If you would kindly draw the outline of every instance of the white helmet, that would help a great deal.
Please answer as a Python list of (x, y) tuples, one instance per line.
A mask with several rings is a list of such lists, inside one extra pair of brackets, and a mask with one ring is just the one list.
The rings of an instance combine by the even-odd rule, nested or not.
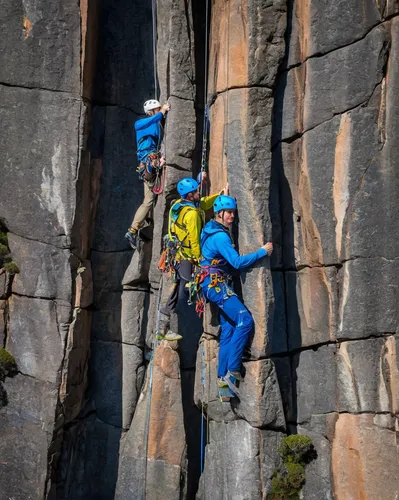
[(144, 112), (147, 113), (147, 112), (157, 108), (161, 108), (161, 104), (156, 100), (147, 100), (144, 104)]

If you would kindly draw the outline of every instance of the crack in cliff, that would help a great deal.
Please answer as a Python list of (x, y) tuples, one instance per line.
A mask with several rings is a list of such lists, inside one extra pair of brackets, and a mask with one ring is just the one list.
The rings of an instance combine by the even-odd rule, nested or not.
[[(393, 419), (397, 418), (397, 414), (389, 411), (381, 411), (361, 410), (357, 411), (337, 410), (333, 410), (325, 412), (317, 413), (313, 413), (307, 418), (303, 420), (294, 421), (292, 420), (287, 422), (287, 424), (298, 426), (297, 425), (303, 426), (306, 425), (311, 424), (313, 417), (327, 416), (352, 415), (354, 416), (359, 415), (363, 415), (378, 416), (383, 415), (392, 417)], [(395, 432), (394, 428), (382, 427), (387, 430)], [(323, 436), (330, 441), (327, 436)], [(376, 424), (376, 426), (381, 427)]]
[[(216, 98), (232, 90), (249, 89), (264, 89), (268, 90), (272, 93), (274, 92), (275, 88), (276, 87), (271, 87), (266, 85), (258, 84), (250, 84), (246, 85), (235, 85), (229, 86), (226, 88), (218, 91), (213, 94), (210, 98), (212, 100), (211, 105), (215, 102)], [(269, 96), (272, 97), (272, 95)]]
[(120, 340), (116, 340), (108, 339), (110, 340), (101, 339), (97, 337), (93, 333), (92, 341), (94, 342), (103, 343), (108, 344), (106, 343), (114, 344), (127, 345), (136, 347), (142, 351), (143, 353), (145, 349), (145, 345), (139, 345), (132, 342), (128, 342)]
[(331, 121), (338, 116), (348, 113), (357, 109), (358, 108), (367, 107), (377, 87), (381, 85), (383, 77), (382, 77), (375, 85), (370, 95), (365, 100), (350, 107), (344, 110), (336, 112), (329, 118), (313, 126), (306, 129), (301, 132), (298, 132), (291, 136), (283, 139), (280, 139), (272, 144), (271, 151), (272, 152), (277, 148), (279, 144), (284, 143), (290, 144), (303, 137), (307, 133), (314, 130), (323, 125)]
[(390, 332), (383, 332), (370, 334), (358, 337), (341, 337), (334, 340), (330, 340), (323, 342), (316, 343), (311, 345), (294, 348), (287, 351), (283, 351), (278, 353), (274, 353), (265, 356), (261, 356), (256, 359), (245, 359), (243, 363), (251, 363), (269, 359), (273, 360), (274, 358), (278, 359), (288, 357), (292, 357), (305, 351), (312, 351), (316, 352), (319, 348), (330, 345), (338, 347), (343, 343), (361, 341), (381, 338), (386, 339), (397, 335), (399, 332), (395, 331)]
[(38, 296), (20, 293), (13, 291), (12, 294), (18, 297), (22, 297), (26, 298), (44, 300), (54, 302), (56, 306), (57, 305), (57, 301), (61, 303), (63, 303), (63, 305), (70, 305), (69, 301), (66, 300), (61, 298), (53, 297)]
[(399, 16), (399, 14), (395, 13), (387, 17), (383, 20), (376, 23), (372, 26), (361, 36), (347, 43), (331, 49), (325, 52), (317, 52), (307, 57), (303, 60), (293, 64), (284, 67), (284, 71), (289, 71), (300, 66), (304, 64), (308, 61), (312, 59), (316, 59), (321, 58), (330, 54), (355, 44), (363, 40), (375, 29), (379, 27), (389, 23), (394, 18)]
[(68, 91), (53, 89), (42, 87), (32, 86), (28, 86), (12, 84), (4, 82), (0, 82), (0, 87), (14, 88), (18, 89), (29, 90), (33, 90), (49, 92), (54, 93), (59, 93), (67, 95), (70, 99), (74, 100), (77, 102), (82, 101), (82, 97), (81, 96), (77, 97), (76, 94), (72, 93)]

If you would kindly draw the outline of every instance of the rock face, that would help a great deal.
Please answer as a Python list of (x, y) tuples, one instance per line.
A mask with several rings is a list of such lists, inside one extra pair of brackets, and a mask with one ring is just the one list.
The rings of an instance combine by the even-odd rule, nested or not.
[[(399, 410), (398, 305), (398, 210), (399, 6), (396, 2), (301, 0), (215, 0), (210, 2), (208, 80), (204, 86), (206, 4), (197, 0), (157, 0), (157, 81), (154, 85), (151, 4), (150, 0), (85, 2), (35, 0), (17, 5), (10, 0), (0, 0), (0, 24), (5, 35), (0, 42), (0, 103), (1, 133), (0, 231), (7, 233), (8, 247), (21, 272), (14, 276), (0, 270), (0, 344), (15, 357), (19, 373), (1, 383), (8, 404), (0, 409), (0, 498), (18, 500), (267, 499), (274, 470), (281, 462), (277, 449), (286, 432), (312, 436), (318, 458), (308, 465), (302, 495), (305, 500), (390, 500), (399, 496), (397, 435)], [(221, 404), (217, 395), (218, 317), (207, 305), (203, 325), (189, 305), (172, 316), (171, 327), (185, 337), (179, 343), (155, 342), (159, 308), (174, 284), (157, 270), (168, 210), (178, 181), (200, 171), (204, 102), (208, 102), (210, 122), (208, 170), (213, 193), (228, 183), (240, 209), (233, 233), (239, 253), (248, 253), (272, 238), (275, 252), (243, 273), (234, 285), (255, 319), (254, 335), (244, 361), (245, 377), (240, 386), (240, 399)], [(142, 114), (142, 103), (155, 95), (171, 104), (166, 124), (164, 193), (159, 197), (140, 249), (133, 254), (123, 237), (142, 198), (142, 185), (137, 178), (133, 124)]]

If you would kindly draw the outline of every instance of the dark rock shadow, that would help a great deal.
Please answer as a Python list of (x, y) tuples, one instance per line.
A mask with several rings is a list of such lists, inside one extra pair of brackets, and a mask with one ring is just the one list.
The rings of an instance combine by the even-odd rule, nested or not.
[(301, 330), (296, 291), (297, 275), (295, 261), (294, 210), (291, 189), (285, 171), (282, 136), (284, 97), (287, 83), (287, 73), (284, 69), (287, 63), (292, 30), (293, 0), (289, 0), (288, 5), (286, 39), (286, 55), (282, 62), (277, 80), (273, 113), (272, 136), (273, 145), (272, 150), (272, 166), (269, 199), (269, 207), (272, 225), (272, 232), (275, 249), (271, 264), (273, 273), (282, 273), (282, 280), (273, 279), (275, 302), (275, 311), (283, 311), (285, 321), (274, 322), (274, 328), (279, 330), (278, 335), (286, 335), (286, 349), (288, 356), (283, 352), (273, 359), (275, 364), (284, 406), (286, 420), (290, 429), (295, 430), (297, 415), (297, 372), (299, 356), (290, 354), (292, 350), (301, 346)]

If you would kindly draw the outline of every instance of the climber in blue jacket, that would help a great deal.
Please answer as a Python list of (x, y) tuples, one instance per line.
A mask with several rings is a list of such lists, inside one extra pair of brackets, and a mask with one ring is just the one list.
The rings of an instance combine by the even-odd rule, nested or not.
[(170, 109), (170, 105), (167, 103), (161, 106), (159, 101), (152, 99), (144, 103), (144, 110), (147, 117), (137, 120), (134, 125), (136, 133), (137, 152), (137, 156), (139, 163), (139, 178), (143, 180), (144, 184), (144, 201), (136, 212), (132, 223), (125, 236), (134, 250), (137, 245), (137, 235), (139, 230), (143, 225), (145, 220), (156, 201), (157, 195), (155, 183), (157, 176), (157, 172), (162, 168), (165, 163), (164, 155), (161, 151), (161, 145), (163, 137), (163, 129), (162, 122), (167, 113)]
[(242, 269), (250, 266), (263, 257), (272, 253), (273, 245), (270, 241), (254, 252), (246, 255), (241, 255), (235, 250), (229, 233), (229, 229), (233, 223), (237, 206), (235, 199), (225, 195), (219, 195), (213, 204), (215, 218), (206, 224), (201, 234), (201, 243), (202, 257), (200, 261), (202, 280), (201, 287), (206, 299), (216, 304), (220, 311), (220, 324), (221, 328), (218, 367), (219, 391), (228, 388), (229, 397), (238, 395), (237, 380), (241, 380), (241, 362), (244, 349), (254, 325), (252, 315), (230, 287), (232, 269)]

